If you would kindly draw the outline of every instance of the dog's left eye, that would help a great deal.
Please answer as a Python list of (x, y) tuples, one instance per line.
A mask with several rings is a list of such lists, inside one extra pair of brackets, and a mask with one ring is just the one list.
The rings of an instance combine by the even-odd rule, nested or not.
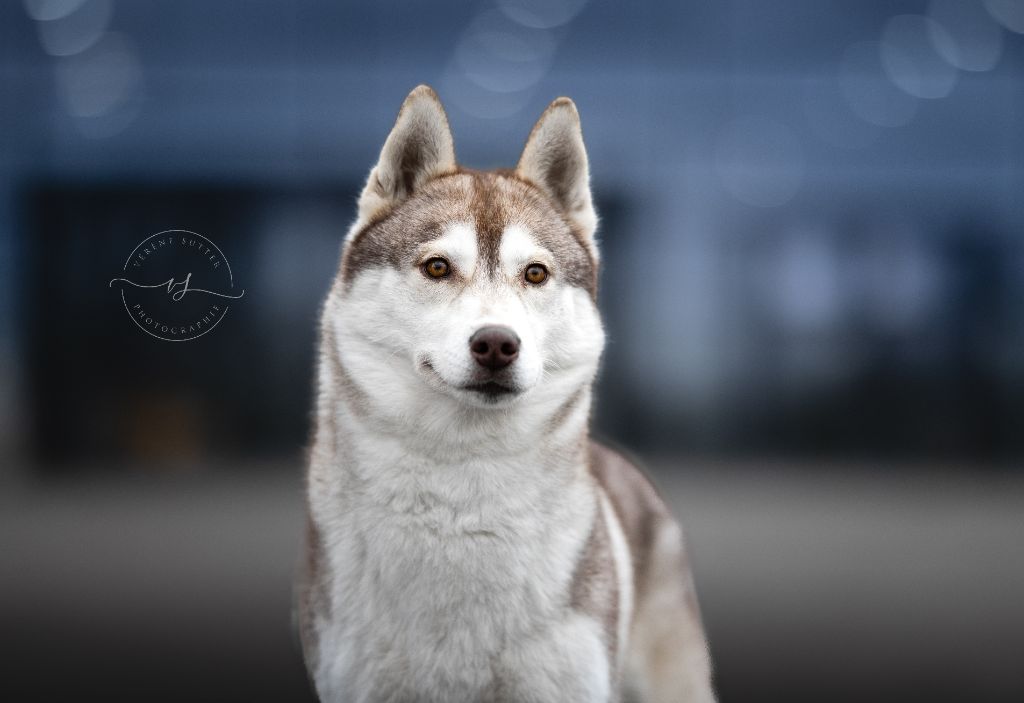
[(537, 285), (542, 283), (548, 278), (549, 274), (547, 268), (541, 264), (534, 263), (527, 267), (524, 273), (524, 277), (527, 282)]
[(450, 270), (450, 264), (443, 258), (439, 257), (435, 257), (430, 259), (423, 264), (423, 269), (426, 274), (433, 278), (443, 278), (449, 274)]

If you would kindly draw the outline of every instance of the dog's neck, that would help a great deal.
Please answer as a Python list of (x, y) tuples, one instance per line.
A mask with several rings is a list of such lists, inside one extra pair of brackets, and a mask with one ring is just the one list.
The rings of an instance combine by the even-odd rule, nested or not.
[(324, 346), (321, 356), (319, 405), (313, 459), (334, 478), (335, 490), (344, 491), (357, 483), (364, 498), (407, 510), (426, 493), (456, 509), (460, 506), (477, 508), (491, 501), (504, 504), (514, 496), (522, 508), (542, 491), (586, 481), (586, 454), (591, 395), (590, 378), (540, 390), (509, 407), (489, 409), (466, 406), (423, 385), (422, 392), (405, 398), (406, 405), (399, 406), (359, 385), (348, 373), (336, 347)]

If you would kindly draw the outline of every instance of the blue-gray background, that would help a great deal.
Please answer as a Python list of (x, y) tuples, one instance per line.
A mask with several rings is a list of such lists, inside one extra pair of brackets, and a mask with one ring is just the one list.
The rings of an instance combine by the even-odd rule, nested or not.
[[(308, 429), (316, 307), (329, 285), (355, 198), (406, 93), (419, 82), (434, 85), (448, 109), (460, 162), (483, 168), (513, 164), (532, 123), (553, 97), (569, 94), (581, 110), (602, 226), (604, 271), (600, 300), (610, 334), (595, 420), (598, 432), (644, 457), (688, 526), (723, 699), (945, 696), (965, 700), (1020, 699), (1024, 611), (1020, 606), (1024, 439), (1024, 5), (1016, 0), (619, 2), (586, 0), (395, 3), (27, 0), (0, 5), (0, 484), (4, 494), (0, 642), (14, 651), (18, 700), (47, 700), (70, 693), (123, 699), (278, 700), (308, 696), (287, 631), (287, 581), (300, 524), (301, 452)], [(135, 328), (106, 284), (141, 238), (170, 227), (199, 231), (221, 245), (246, 296), (211, 335), (183, 344), (160, 343)]]

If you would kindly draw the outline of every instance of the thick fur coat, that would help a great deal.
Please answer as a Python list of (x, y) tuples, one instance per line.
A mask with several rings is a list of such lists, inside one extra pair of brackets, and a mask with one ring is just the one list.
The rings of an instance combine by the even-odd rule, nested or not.
[(712, 701), (709, 659), (680, 529), (648, 482), (629, 461), (588, 439), (592, 385), (605, 341), (596, 301), (598, 258), (587, 158), (575, 105), (563, 97), (551, 104), (532, 131), (515, 170), (476, 173), (458, 166), (446, 115), (434, 91), (422, 85), (408, 96), (360, 198), (358, 216), (346, 238), (340, 269), (322, 310), (315, 430), (309, 461), (307, 556), (299, 586), (300, 632), (308, 669), (322, 702), (499, 702)]

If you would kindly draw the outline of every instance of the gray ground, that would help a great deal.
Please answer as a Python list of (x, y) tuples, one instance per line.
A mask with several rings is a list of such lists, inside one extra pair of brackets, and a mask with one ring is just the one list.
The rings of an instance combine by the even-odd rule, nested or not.
[[(724, 464), (656, 460), (654, 478), (685, 523), (724, 700), (839, 700), (843, 699), (1024, 700), (1024, 477), (919, 469)], [(6, 664), (0, 694), (5, 700), (50, 700), (74, 695), (79, 700), (310, 700), (290, 628), (291, 579), (302, 526), (300, 468), (292, 465), (220, 472), (4, 485), (0, 499), (0, 636)]]

